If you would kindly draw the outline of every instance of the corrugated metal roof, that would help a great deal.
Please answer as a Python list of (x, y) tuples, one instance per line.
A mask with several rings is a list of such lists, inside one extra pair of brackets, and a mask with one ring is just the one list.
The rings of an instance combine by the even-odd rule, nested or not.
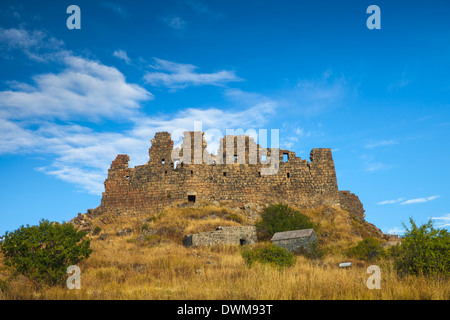
[(275, 233), (272, 238), (271, 241), (278, 240), (282, 240), (300, 238), (308, 237), (315, 231), (311, 228), (309, 229), (305, 229), (288, 231)]

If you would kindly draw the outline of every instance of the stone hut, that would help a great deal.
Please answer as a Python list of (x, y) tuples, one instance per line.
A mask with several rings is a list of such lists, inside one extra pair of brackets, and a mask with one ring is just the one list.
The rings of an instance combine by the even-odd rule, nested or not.
[(309, 229), (295, 230), (291, 231), (281, 232), (275, 233), (271, 240), (272, 243), (278, 246), (286, 249), (290, 251), (294, 251), (303, 248), (309, 251), (309, 245), (314, 242), (319, 241), (313, 229), (311, 228)]
[(222, 245), (237, 245), (252, 244), (257, 242), (256, 229), (254, 226), (223, 226), (215, 228), (217, 230), (188, 235), (185, 236), (183, 242), (185, 246), (199, 246)]

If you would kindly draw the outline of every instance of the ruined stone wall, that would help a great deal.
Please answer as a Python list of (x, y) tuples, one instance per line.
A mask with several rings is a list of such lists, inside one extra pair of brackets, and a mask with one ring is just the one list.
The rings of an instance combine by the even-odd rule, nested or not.
[[(227, 159), (232, 161), (220, 161), (219, 157), (212, 155), (208, 161), (198, 164), (193, 161), (186, 161), (186, 159), (194, 160), (194, 147), (193, 132), (185, 133), (183, 145), (191, 145), (190, 153), (185, 147), (182, 151), (173, 149), (173, 142), (168, 132), (162, 132), (155, 135), (149, 151), (150, 159), (148, 163), (128, 169), (128, 155), (119, 155), (113, 162), (108, 172), (100, 208), (104, 211), (124, 210), (137, 213), (154, 212), (174, 203), (186, 202), (195, 198), (195, 202), (214, 201), (243, 204), (251, 202), (261, 204), (282, 202), (300, 207), (313, 207), (325, 204), (338, 207), (342, 200), (347, 201), (349, 197), (339, 195), (333, 159), (330, 149), (312, 149), (310, 156), (311, 162), (295, 156), (294, 152), (286, 150), (273, 150), (260, 148), (249, 136), (244, 136), (243, 145), (244, 154), (238, 152), (237, 136), (232, 136), (235, 141), (234, 148), (227, 147), (226, 136), (220, 143), (223, 154), (223, 160)], [(201, 153), (205, 153), (207, 143), (202, 139), (199, 147)], [(279, 157), (279, 163), (273, 164), (271, 157)], [(263, 171), (271, 169), (275, 174), (265, 175)], [(175, 166), (173, 159), (179, 159), (180, 163)], [(283, 163), (283, 153), (289, 159)], [(173, 156), (176, 150), (179, 156)]]
[(294, 251), (298, 250), (302, 248), (308, 251), (310, 251), (311, 247), (310, 246), (313, 242), (317, 242), (318, 240), (317, 236), (313, 233), (312, 232), (311, 236), (307, 237), (288, 239), (273, 240), (271, 241), (273, 244), (285, 249), (289, 251)]
[(235, 227), (231, 226), (222, 226), (224, 227), (219, 227), (214, 231), (204, 232), (190, 235), (186, 235), (183, 242), (185, 246), (199, 246), (222, 245), (237, 245), (252, 244), (257, 242), (256, 227), (250, 226), (239, 226)]
[(341, 208), (352, 213), (356, 218), (362, 221), (364, 220), (365, 215), (364, 213), (365, 211), (361, 202), (359, 199), (359, 197), (349, 191), (339, 191), (340, 201)]

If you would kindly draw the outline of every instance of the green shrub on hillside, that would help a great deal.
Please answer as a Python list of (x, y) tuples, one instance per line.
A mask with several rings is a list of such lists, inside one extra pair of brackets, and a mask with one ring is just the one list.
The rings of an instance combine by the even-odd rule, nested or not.
[(24, 275), (38, 284), (43, 283), (52, 285), (57, 284), (62, 284), (67, 272), (67, 267), (76, 264), (82, 260), (88, 258), (92, 251), (90, 248), (90, 240), (83, 239), (87, 233), (76, 230), (72, 224), (64, 223), (65, 224), (51, 223), (47, 220), (41, 220), (38, 226), (32, 226), (22, 227), (13, 232), (6, 232), (3, 240), (1, 244), (1, 251), (4, 256), (4, 261), (5, 265), (13, 268), (18, 272)]
[(308, 248), (307, 249), (302, 247), (302, 248), (297, 249), (294, 253), (300, 255), (302, 255), (310, 259), (314, 260), (321, 259), (325, 256), (326, 252), (319, 244), (318, 241), (313, 241), (308, 244)]
[(368, 237), (359, 242), (357, 245), (351, 248), (346, 253), (351, 257), (362, 260), (369, 261), (374, 261), (379, 259), (385, 256), (385, 250), (381, 246), (381, 242), (373, 237)]
[(249, 267), (251, 267), (256, 263), (268, 264), (279, 268), (283, 268), (292, 266), (295, 262), (295, 258), (293, 253), (283, 248), (277, 246), (270, 243), (269, 243), (251, 248), (245, 248), (242, 252), (242, 256)]
[(93, 231), (94, 236), (95, 235), (98, 235), (101, 231), (102, 230), (101, 227), (97, 226), (96, 226)]
[(425, 224), (419, 226), (410, 218), (411, 228), (409, 229), (404, 225), (406, 230), (401, 245), (395, 247), (392, 251), (392, 255), (394, 259), (394, 265), (399, 272), (403, 274), (426, 275), (439, 275), (450, 276), (450, 233), (444, 229), (434, 229), (431, 219)]
[(317, 225), (312, 222), (309, 217), (283, 204), (272, 204), (264, 210), (261, 216), (261, 220), (256, 223), (260, 239), (269, 239), (277, 232), (279, 232), (312, 228), (317, 229)]

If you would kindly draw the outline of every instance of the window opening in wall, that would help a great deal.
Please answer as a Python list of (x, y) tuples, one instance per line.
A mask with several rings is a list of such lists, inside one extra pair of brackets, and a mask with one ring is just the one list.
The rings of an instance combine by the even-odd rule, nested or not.
[(162, 159), (161, 163), (164, 164), (165, 164), (165, 159)]
[(240, 239), (239, 242), (240, 242), (240, 246), (242, 246), (246, 244), (247, 244), (247, 240), (245, 239)]
[(167, 171), (165, 171), (165, 174), (167, 174)]
[(226, 176), (226, 172), (223, 172), (223, 176), (225, 177)]
[(290, 173), (287, 173), (287, 178), (290, 178)]
[(195, 203), (196, 199), (196, 196), (194, 195), (188, 195), (188, 202)]
[(191, 171), (191, 176), (194, 174), (192, 170)]
[(289, 159), (289, 157), (288, 153), (283, 153), (283, 162), (287, 162)]
[(267, 156), (265, 155), (261, 155), (261, 162), (263, 162), (267, 161)]
[(237, 155), (234, 155), (234, 161), (236, 164), (238, 157)]

